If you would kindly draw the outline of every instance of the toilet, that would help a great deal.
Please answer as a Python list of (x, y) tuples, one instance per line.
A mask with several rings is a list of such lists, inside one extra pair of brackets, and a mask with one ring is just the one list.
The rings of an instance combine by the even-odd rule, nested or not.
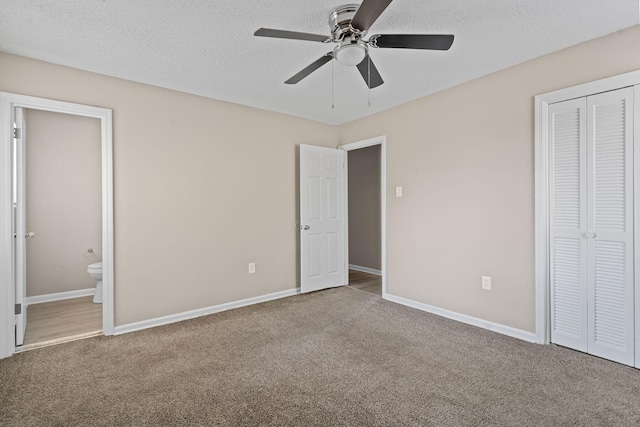
[(87, 271), (92, 278), (97, 281), (95, 293), (93, 300), (94, 303), (102, 303), (102, 262), (98, 262), (89, 265)]

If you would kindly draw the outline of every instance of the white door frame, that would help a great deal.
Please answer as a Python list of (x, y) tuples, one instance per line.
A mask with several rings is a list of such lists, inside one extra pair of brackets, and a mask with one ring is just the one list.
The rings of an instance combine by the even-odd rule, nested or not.
[[(549, 150), (548, 127), (548, 108), (549, 104), (576, 98), (588, 96), (625, 87), (640, 85), (640, 71), (635, 71), (535, 96), (535, 257), (536, 317), (536, 341), (541, 344), (550, 344), (550, 308), (549, 251), (549, 202), (548, 177), (549, 169), (548, 160)], [(640, 292), (635, 292), (635, 299), (636, 366), (640, 366)], [(634, 147), (640, 147), (640, 128), (638, 124), (638, 111), (640, 90), (636, 86), (635, 95), (635, 110), (636, 123), (634, 134)], [(639, 290), (638, 281), (640, 277), (640, 250), (636, 250), (634, 274), (635, 278), (635, 289)], [(634, 224), (634, 231), (640, 227), (640, 197), (635, 197)], [(635, 149), (634, 170), (640, 170), (640, 149)], [(635, 174), (634, 179), (635, 189), (640, 188), (640, 174)], [(635, 247), (640, 249), (640, 233), (635, 231)]]
[(112, 124), (112, 110), (108, 109), (16, 94), (0, 92), (0, 177), (0, 262), (0, 358), (11, 356), (16, 350), (15, 342), (14, 303), (15, 282), (12, 270), (13, 258), (12, 243), (13, 235), (12, 231), (11, 174), (11, 154), (12, 132), (15, 108), (23, 108), (48, 111), (101, 119), (102, 173), (102, 240), (103, 274), (103, 335), (112, 335), (114, 331), (114, 262), (113, 191)]
[[(635, 297), (634, 301), (635, 305), (635, 367), (640, 369), (640, 228), (640, 196), (635, 195), (640, 193), (640, 161), (640, 82), (634, 86), (634, 134), (633, 138), (634, 154), (634, 158), (633, 162), (634, 168), (634, 239), (634, 287)], [(640, 74), (637, 79), (640, 80)]]
[[(339, 146), (338, 148), (346, 152), (371, 146), (380, 145), (380, 203), (381, 225), (381, 262), (382, 284), (382, 297), (386, 300), (388, 295), (387, 272), (387, 236), (386, 213), (386, 135), (383, 135), (364, 140)], [(345, 227), (346, 244), (345, 245), (345, 259), (348, 259), (348, 243), (348, 202), (345, 200), (345, 215), (347, 219)], [(345, 192), (348, 200), (348, 155), (345, 164)]]
[(20, 129), (20, 135), (14, 137), (15, 143), (13, 147), (16, 151), (12, 157), (16, 162), (16, 171), (13, 171), (13, 178), (17, 181), (13, 183), (16, 190), (16, 207), (14, 211), (15, 216), (13, 221), (14, 233), (18, 236), (24, 236), (24, 238), (15, 238), (14, 241), (13, 253), (15, 257), (13, 265), (14, 279), (15, 286), (14, 303), (21, 302), (21, 307), (20, 314), (16, 314), (15, 320), (16, 326), (16, 345), (22, 345), (24, 341), (24, 336), (26, 332), (27, 321), (26, 316), (26, 305), (25, 303), (27, 295), (26, 270), (26, 247), (27, 243), (26, 218), (26, 184), (26, 149), (24, 143), (27, 139), (26, 125), (23, 108), (14, 108), (14, 121), (16, 128)]

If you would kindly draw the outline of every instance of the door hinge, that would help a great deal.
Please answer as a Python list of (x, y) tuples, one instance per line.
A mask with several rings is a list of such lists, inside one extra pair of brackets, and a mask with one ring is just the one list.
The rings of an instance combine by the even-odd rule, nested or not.
[(13, 131), (13, 138), (15, 139), (19, 139), (21, 137), (21, 133), (19, 128), (14, 128)]
[(22, 312), (22, 304), (15, 304), (15, 315), (20, 315)]

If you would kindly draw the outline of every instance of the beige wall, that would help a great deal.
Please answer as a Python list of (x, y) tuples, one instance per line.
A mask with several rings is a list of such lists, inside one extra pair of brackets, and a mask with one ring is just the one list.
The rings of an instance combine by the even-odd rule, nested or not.
[(348, 229), (349, 235), (349, 264), (381, 271), (380, 194), (380, 144), (348, 152), (348, 205), (349, 225)]
[[(534, 331), (534, 95), (622, 73), (640, 69), (640, 25), (511, 68), (340, 127), (331, 126), (0, 53), (0, 90), (111, 108), (114, 112), (116, 325), (293, 288), (297, 284), (296, 253), (296, 145), (301, 143), (331, 146), (385, 134), (387, 138), (388, 261), (390, 293), (454, 311), (530, 331)], [(480, 275), (493, 276), (493, 291), (481, 291)], [(257, 275), (247, 275), (247, 262), (257, 262)], [(393, 187), (404, 186), (403, 198), (394, 198)]]
[[(113, 78), (7, 54), (0, 53), (0, 91), (5, 91), (97, 106), (113, 109), (115, 241), (115, 321), (118, 325), (290, 289), (297, 287), (296, 251), (298, 238), (296, 227), (296, 146), (301, 143), (336, 147), (339, 128), (311, 121)], [(257, 274), (247, 275), (248, 262), (256, 262)]]
[(33, 296), (95, 287), (96, 283), (86, 272), (88, 264), (101, 260), (101, 139), (100, 120), (91, 118), (34, 110), (25, 110), (26, 126), (26, 189), (27, 205), (26, 218), (27, 230), (35, 233), (35, 237), (27, 240), (27, 296)]
[[(468, 315), (529, 331), (535, 330), (534, 238), (534, 95), (640, 69), (640, 25), (629, 29), (539, 58), (343, 126), (340, 130), (342, 142), (347, 143), (383, 134), (387, 135), (388, 263), (388, 290), (392, 294)], [(481, 275), (493, 276), (493, 291), (481, 291)], [(404, 186), (404, 197), (395, 198), (393, 193), (395, 186)]]

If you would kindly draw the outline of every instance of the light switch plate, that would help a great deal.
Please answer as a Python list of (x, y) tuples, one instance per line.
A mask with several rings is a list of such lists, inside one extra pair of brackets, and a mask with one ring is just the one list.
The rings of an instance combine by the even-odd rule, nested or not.
[(396, 189), (396, 197), (402, 197), (403, 193), (403, 190), (401, 186), (397, 186)]
[(249, 274), (254, 274), (256, 272), (256, 268), (255, 263), (249, 263), (248, 270)]

